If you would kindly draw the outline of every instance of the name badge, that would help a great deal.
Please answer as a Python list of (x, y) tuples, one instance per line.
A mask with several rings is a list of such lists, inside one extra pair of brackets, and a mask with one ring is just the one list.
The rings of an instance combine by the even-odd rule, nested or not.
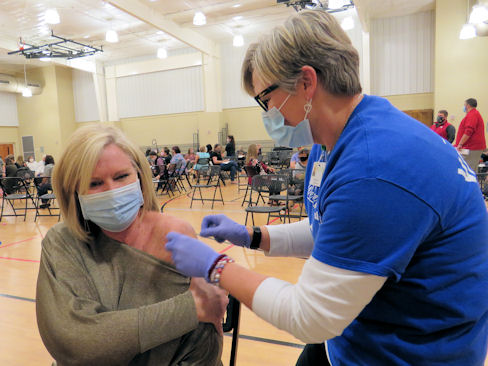
[(322, 180), (323, 175), (326, 167), (326, 163), (324, 162), (315, 162), (313, 168), (310, 181), (310, 185), (317, 187), (320, 187)]

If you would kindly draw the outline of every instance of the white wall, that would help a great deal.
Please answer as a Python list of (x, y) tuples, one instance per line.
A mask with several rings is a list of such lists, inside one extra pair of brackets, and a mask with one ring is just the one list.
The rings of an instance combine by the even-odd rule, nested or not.
[(204, 108), (204, 103), (202, 79), (202, 70), (201, 66), (142, 74), (125, 77), (116, 78), (116, 91), (119, 117), (124, 118), (202, 111)]
[(434, 68), (434, 40), (435, 20), (434, 11), (430, 11), (407, 16), (372, 20), (370, 36), (371, 44), (371, 88), (372, 94), (384, 96), (389, 95), (425, 93), (433, 92)]
[(14, 93), (0, 92), (0, 126), (19, 126), (18, 119), (17, 109), (16, 94)]
[(86, 122), (99, 120), (98, 107), (96, 98), (94, 81), (91, 73), (75, 69), (72, 69), (72, 78), (75, 113), (75, 118), (76, 122)]

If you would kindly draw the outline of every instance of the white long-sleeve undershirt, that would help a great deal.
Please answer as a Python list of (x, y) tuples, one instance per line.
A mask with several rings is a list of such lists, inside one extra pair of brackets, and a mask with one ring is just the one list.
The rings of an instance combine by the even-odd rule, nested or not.
[[(268, 278), (259, 285), (253, 297), (252, 310), (264, 320), (288, 332), (305, 343), (321, 343), (341, 334), (346, 327), (355, 319), (383, 285), (387, 278), (343, 269), (327, 265), (311, 257), (306, 261), (297, 284), (293, 285), (287, 282), (274, 278)], [(297, 249), (294, 245), (289, 248)]]
[(270, 251), (264, 253), (269, 256), (293, 257), (304, 257), (308, 258), (311, 254), (314, 243), (308, 219), (303, 220), (295, 223), (279, 225), (270, 225), (266, 226), (270, 237)]

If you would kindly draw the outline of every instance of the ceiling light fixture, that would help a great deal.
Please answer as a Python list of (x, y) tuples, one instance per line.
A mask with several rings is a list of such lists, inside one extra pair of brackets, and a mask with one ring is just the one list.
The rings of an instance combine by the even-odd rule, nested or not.
[(112, 43), (116, 43), (120, 40), (119, 39), (118, 35), (116, 31), (111, 29), (106, 32), (106, 41)]
[(26, 77), (26, 66), (24, 62), (24, 77), (25, 83), (24, 87), (22, 91), (22, 96), (25, 97), (32, 97), (32, 92), (28, 87), (28, 85)]
[(161, 59), (167, 58), (168, 56), (167, 50), (165, 48), (161, 47), (157, 49), (157, 57)]
[(469, 23), (474, 24), (479, 24), (488, 21), (488, 9), (484, 6), (478, 5), (474, 5), (469, 19)]
[(236, 21), (240, 20), (244, 17), (240, 15), (239, 16), (235, 16), (232, 18), (235, 22)]
[(470, 24), (464, 24), (460, 32), (459, 39), (463, 40), (470, 39), (476, 37), (476, 29), (474, 25)]
[(341, 23), (341, 26), (343, 30), (350, 30), (354, 29), (355, 24), (353, 18), (349, 16), (349, 17), (344, 18)]
[(50, 9), (46, 10), (45, 15), (44, 13), (46, 23), (51, 24), (59, 24), (60, 22), (60, 18), (59, 14), (55, 8)]
[(49, 57), (40, 57), (39, 60), (44, 62), (48, 62), (52, 59)]
[(241, 6), (241, 4), (236, 4), (231, 6), (234, 8), (237, 8)]
[(344, 1), (342, 0), (329, 0), (328, 3), (328, 8), (331, 9), (339, 9), (343, 7), (344, 3)]
[(242, 47), (244, 44), (244, 39), (242, 35), (235, 35), (233, 38), (233, 46), (236, 47)]
[(201, 26), (206, 24), (206, 17), (204, 13), (200, 11), (197, 11), (194, 16), (193, 20), (193, 24), (197, 26)]

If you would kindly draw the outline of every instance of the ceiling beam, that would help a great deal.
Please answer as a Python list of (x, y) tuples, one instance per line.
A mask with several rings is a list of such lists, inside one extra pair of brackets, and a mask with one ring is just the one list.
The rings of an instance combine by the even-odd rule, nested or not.
[(211, 40), (192, 30), (183, 28), (176, 23), (155, 12), (148, 6), (137, 0), (108, 0), (106, 1), (115, 7), (160, 30), (161, 30), (189, 46), (194, 48), (206, 54), (218, 57), (217, 44)]
[(364, 32), (369, 33), (370, 25), (369, 0), (354, 0), (354, 5), (355, 5), (358, 16), (361, 23), (362, 28)]

